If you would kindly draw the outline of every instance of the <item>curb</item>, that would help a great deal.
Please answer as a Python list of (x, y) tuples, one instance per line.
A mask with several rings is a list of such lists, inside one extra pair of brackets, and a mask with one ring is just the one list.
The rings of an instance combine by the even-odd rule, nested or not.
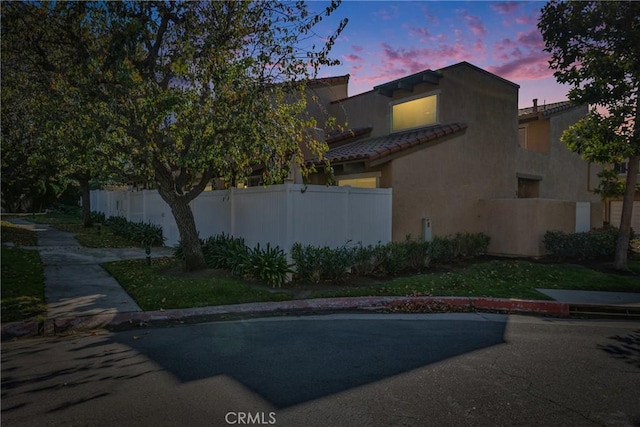
[(183, 309), (173, 309), (158, 311), (116, 313), (90, 316), (49, 318), (39, 322), (34, 320), (2, 324), (1, 337), (2, 341), (20, 337), (47, 336), (78, 331), (126, 326), (144, 326), (154, 323), (195, 320), (228, 316), (250, 316), (276, 314), (291, 314), (302, 315), (309, 313), (361, 310), (384, 312), (395, 312), (408, 311), (416, 313), (489, 311), (510, 314), (532, 314), (556, 317), (570, 317), (570, 304), (550, 301), (486, 298), (456, 297), (405, 297), (382, 296), (378, 297), (348, 297), (251, 303)]

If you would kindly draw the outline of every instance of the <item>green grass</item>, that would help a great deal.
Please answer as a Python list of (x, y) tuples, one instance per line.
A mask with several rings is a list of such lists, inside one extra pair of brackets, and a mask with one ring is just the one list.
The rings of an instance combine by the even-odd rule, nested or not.
[(76, 240), (83, 246), (93, 248), (115, 248), (138, 247), (142, 247), (140, 242), (132, 240), (113, 234), (110, 228), (101, 224), (95, 224), (90, 228), (84, 228), (79, 220), (75, 223), (64, 223), (52, 225), (55, 228), (62, 231), (73, 233)]
[(36, 246), (37, 242), (36, 233), (26, 227), (2, 220), (0, 221), (1, 229), (1, 238), (2, 242), (10, 242), (18, 246)]
[(142, 247), (141, 243), (114, 234), (109, 227), (99, 224), (94, 224), (93, 227), (85, 228), (82, 224), (82, 219), (79, 211), (75, 212), (53, 212), (41, 215), (37, 215), (33, 217), (29, 216), (23, 217), (29, 221), (42, 224), (48, 224), (61, 231), (73, 233), (76, 240), (83, 246), (93, 248), (115, 248)]
[(153, 260), (151, 266), (147, 266), (145, 260), (135, 260), (107, 263), (102, 265), (136, 301), (143, 310), (152, 310), (223, 305), (249, 302), (276, 301), (291, 299), (290, 295), (284, 292), (271, 292), (251, 286), (245, 282), (228, 277), (221, 277), (203, 272), (191, 274), (180, 274), (178, 266), (174, 258), (159, 258)]
[[(431, 273), (399, 278), (379, 285), (347, 288), (340, 290), (314, 292), (313, 297), (396, 295), (468, 296), (529, 299), (550, 299), (534, 289), (539, 288), (631, 292), (640, 292), (640, 275), (628, 275), (598, 271), (580, 265), (562, 264), (546, 264), (533, 262), (510, 260), (494, 260), (470, 265), (463, 270), (441, 273)], [(634, 259), (631, 264), (640, 273), (640, 260)]]
[(37, 251), (18, 248), (2, 248), (1, 255), (1, 322), (7, 322), (23, 320), (43, 314), (46, 309), (44, 302), (44, 280), (42, 263)]
[(54, 226), (60, 224), (68, 224), (81, 223), (81, 213), (79, 209), (77, 210), (61, 212), (50, 212), (45, 214), (27, 215), (22, 216), (22, 218), (28, 221), (41, 224), (50, 224)]

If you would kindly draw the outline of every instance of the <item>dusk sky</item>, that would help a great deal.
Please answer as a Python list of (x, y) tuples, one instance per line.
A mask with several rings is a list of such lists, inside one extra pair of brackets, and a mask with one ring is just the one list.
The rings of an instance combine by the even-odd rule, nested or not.
[[(556, 83), (548, 66), (549, 55), (543, 51), (544, 43), (536, 24), (545, 2), (425, 1), (351, 1), (345, 0), (333, 16), (319, 27), (319, 34), (325, 37), (341, 18), (348, 17), (349, 23), (333, 47), (332, 56), (341, 60), (343, 65), (322, 69), (320, 77), (350, 74), (349, 96), (370, 90), (377, 85), (427, 69), (436, 70), (462, 61), (466, 61), (520, 85), (519, 104), (521, 108), (532, 105), (532, 98), (538, 98), (540, 104), (566, 100), (567, 87)], [(312, 10), (319, 10), (326, 6), (326, 2), (311, 2)]]

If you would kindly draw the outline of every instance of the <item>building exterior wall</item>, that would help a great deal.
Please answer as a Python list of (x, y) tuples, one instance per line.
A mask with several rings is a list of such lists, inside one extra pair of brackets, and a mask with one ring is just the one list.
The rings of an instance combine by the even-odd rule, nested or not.
[[(379, 171), (379, 187), (393, 188), (392, 213), (392, 239), (402, 241), (407, 235), (422, 236), (422, 219), (430, 218), (434, 236), (466, 231), (488, 233), (492, 238), (491, 251), (496, 254), (535, 256), (543, 255), (542, 237), (547, 230), (558, 229), (575, 233), (576, 221), (576, 202), (590, 202), (589, 223), (592, 228), (602, 226), (603, 212), (599, 197), (592, 192), (598, 183), (596, 175), (600, 168), (583, 161), (559, 141), (562, 131), (586, 114), (586, 108), (569, 109), (547, 117), (528, 117), (526, 123), (530, 144), (527, 150), (519, 145), (518, 86), (467, 63), (461, 63), (437, 71), (442, 75), (438, 83), (419, 83), (410, 90), (394, 90), (391, 98), (372, 91), (331, 104), (329, 112), (347, 124), (350, 128), (373, 127), (371, 138), (390, 134), (392, 103), (432, 94), (438, 94), (438, 124), (464, 122), (467, 130), (419, 147), (406, 150), (370, 164), (359, 162), (336, 167), (337, 173), (355, 172), (360, 166), (362, 172)], [(538, 182), (533, 199), (519, 199), (519, 179)]]
[(482, 198), (515, 197), (517, 183), (513, 178), (515, 148), (511, 146), (517, 134), (517, 87), (469, 66), (462, 65), (443, 70), (443, 77), (440, 81), (440, 123), (446, 123), (456, 121), (468, 123), (464, 133), (393, 160), (391, 186), (394, 190), (393, 203), (393, 240), (403, 240), (407, 234), (420, 235), (422, 230), (422, 218), (431, 218), (433, 235), (444, 235), (461, 231), (482, 231), (482, 225), (478, 216), (478, 200)]
[(483, 200), (479, 202), (479, 211), (485, 226), (484, 232), (490, 236), (491, 240), (488, 250), (490, 254), (510, 256), (526, 256), (537, 257), (546, 254), (542, 239), (547, 230), (558, 230), (570, 233), (575, 232), (576, 223), (575, 218), (576, 206), (575, 202), (533, 198), (535, 199), (503, 199)]
[(578, 154), (571, 152), (560, 140), (563, 131), (582, 117), (587, 113), (587, 107), (572, 109), (548, 118), (527, 123), (528, 129), (527, 141), (532, 141), (532, 145), (540, 145), (540, 139), (548, 139), (549, 147), (548, 152), (535, 151), (523, 148), (518, 145), (516, 159), (516, 173), (518, 174), (540, 178), (540, 197), (551, 199), (596, 202), (600, 200), (599, 196), (594, 194), (593, 190), (598, 184), (597, 173), (601, 170), (601, 166), (583, 161)]
[(371, 135), (373, 137), (385, 135), (389, 133), (389, 129), (390, 119), (388, 106), (390, 98), (377, 94), (376, 92), (370, 91), (353, 97), (332, 103), (328, 106), (328, 110), (331, 115), (336, 118), (337, 123), (351, 128), (372, 127), (373, 129)]

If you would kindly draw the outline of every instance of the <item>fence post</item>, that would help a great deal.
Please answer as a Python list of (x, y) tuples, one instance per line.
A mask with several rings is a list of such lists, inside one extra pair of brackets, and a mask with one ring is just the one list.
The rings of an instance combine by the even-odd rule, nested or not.
[(284, 250), (290, 263), (289, 255), (291, 248), (294, 243), (295, 238), (294, 233), (294, 222), (296, 214), (294, 207), (293, 193), (295, 185), (290, 183), (285, 183), (284, 188), (286, 192), (285, 196), (285, 210), (286, 214), (285, 219), (285, 246)]
[(349, 225), (350, 207), (349, 209), (350, 202), (350, 198), (351, 186), (342, 186), (345, 190), (344, 194), (344, 198), (343, 221), (343, 231), (342, 235), (347, 242), (349, 239)]
[(236, 218), (235, 211), (235, 204), (234, 191), (234, 187), (230, 187), (228, 191), (229, 191), (230, 213), (230, 235), (235, 237), (235, 216)]

